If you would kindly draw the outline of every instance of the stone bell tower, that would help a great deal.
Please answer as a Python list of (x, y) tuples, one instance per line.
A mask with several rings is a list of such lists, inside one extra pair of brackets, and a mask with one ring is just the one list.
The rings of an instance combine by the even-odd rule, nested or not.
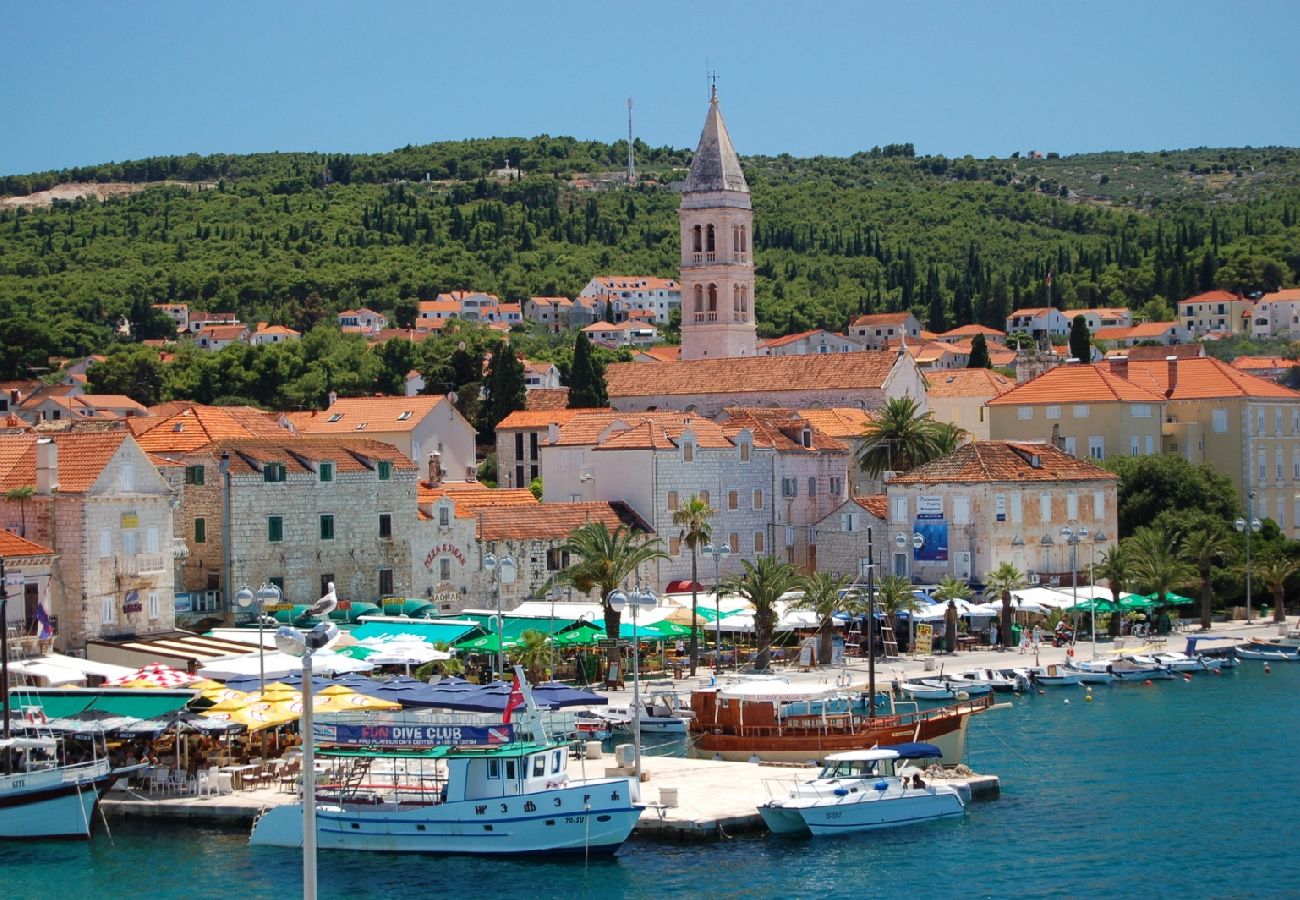
[(690, 360), (706, 358), (754, 356), (756, 352), (756, 328), (753, 308), (754, 276), (751, 241), (753, 216), (749, 189), (720, 112), (715, 84), (700, 141), (690, 167), (679, 210), (681, 241), (681, 359)]

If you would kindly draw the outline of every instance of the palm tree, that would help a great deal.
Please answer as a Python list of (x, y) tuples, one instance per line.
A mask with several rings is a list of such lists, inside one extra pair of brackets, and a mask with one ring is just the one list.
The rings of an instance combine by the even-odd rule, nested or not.
[[(454, 655), (447, 659), (431, 661), (417, 668), (412, 675), (422, 681), (431, 681), (434, 675), (442, 676), (452, 676), (464, 674), (465, 668), (464, 661)], [(444, 651), (450, 650), (450, 645), (445, 642), (438, 642), (433, 645), (435, 650)]]
[(25, 512), (25, 502), (35, 494), (35, 488), (31, 486), (21, 486), (9, 489), (4, 494), (5, 501), (17, 501), (20, 506), (20, 514), (21, 526), (20, 535), (26, 537)]
[(948, 601), (948, 609), (945, 615), (945, 643), (947, 652), (954, 653), (957, 648), (957, 636), (956, 609), (954, 601), (967, 599), (971, 593), (969, 586), (962, 580), (952, 575), (946, 575), (934, 592), (934, 596), (941, 601)]
[[(896, 627), (898, 614), (905, 612), (911, 614), (919, 611), (922, 605), (915, 594), (910, 580), (905, 577), (897, 575), (884, 575), (876, 585), (876, 602), (880, 607), (884, 621)], [(861, 604), (866, 615), (874, 615), (871, 604), (864, 599)]]
[(1300, 570), (1300, 562), (1287, 556), (1274, 552), (1257, 559), (1253, 564), (1254, 574), (1264, 582), (1273, 594), (1274, 606), (1273, 622), (1282, 623), (1286, 622), (1285, 602), (1285, 582)]
[(1195, 566), (1200, 576), (1201, 602), (1201, 630), (1210, 630), (1212, 597), (1211, 580), (1212, 570), (1216, 561), (1221, 561), (1231, 550), (1232, 545), (1223, 529), (1206, 527), (1183, 535), (1180, 551), (1184, 559)]
[(526, 630), (519, 635), (521, 643), (511, 654), (515, 661), (523, 666), (530, 680), (534, 683), (541, 681), (552, 660), (552, 651), (548, 634), (535, 630)]
[(743, 573), (729, 578), (724, 581), (724, 590), (742, 596), (754, 605), (755, 636), (758, 647), (755, 668), (761, 671), (766, 669), (770, 660), (770, 648), (773, 638), (776, 621), (775, 605), (782, 595), (796, 587), (799, 582), (799, 575), (790, 563), (778, 560), (770, 556), (762, 556), (754, 562), (742, 561)]
[(1012, 563), (1003, 562), (985, 576), (985, 592), (1000, 597), (1002, 604), (999, 631), (999, 641), (1003, 648), (1010, 647), (1013, 619), (1012, 592), (1027, 587), (1027, 582), (1023, 574)]
[(696, 676), (699, 652), (697, 623), (698, 609), (697, 576), (698, 548), (701, 543), (708, 543), (711, 536), (711, 525), (709, 520), (713, 517), (715, 511), (707, 502), (693, 495), (689, 500), (673, 513), (673, 524), (680, 527), (679, 537), (691, 551), (691, 569), (692, 627), (689, 642), (690, 676)]
[(864, 427), (863, 440), (855, 461), (862, 470), (877, 478), (885, 471), (907, 471), (941, 455), (940, 440), (934, 420), (928, 412), (923, 413), (919, 402), (908, 395), (888, 400), (876, 416)]
[[(615, 642), (620, 634), (621, 613), (610, 606), (609, 595), (635, 573), (642, 564), (669, 557), (661, 550), (661, 542), (621, 524), (612, 533), (604, 522), (592, 521), (577, 527), (560, 547), (561, 553), (568, 553), (575, 561), (554, 576), (551, 583), (556, 586), (571, 586), (583, 593), (598, 589), (604, 616), (606, 636)], [(609, 662), (617, 662), (620, 651), (613, 645), (607, 655)]]
[(934, 421), (936, 458), (948, 455), (958, 449), (969, 436), (967, 431), (954, 423)]
[(1197, 570), (1179, 554), (1172, 534), (1166, 529), (1144, 526), (1137, 529), (1129, 539), (1132, 545), (1134, 572), (1137, 582), (1146, 592), (1157, 594), (1157, 606), (1165, 606), (1167, 593), (1196, 583)]
[(818, 618), (818, 661), (819, 665), (829, 665), (832, 658), (833, 614), (845, 606), (845, 602), (841, 597), (841, 592), (853, 581), (852, 577), (823, 572), (818, 572), (799, 580), (805, 595), (793, 604), (793, 607), (813, 610)]
[(1094, 576), (1108, 583), (1112, 594), (1114, 610), (1110, 618), (1108, 632), (1112, 638), (1119, 636), (1122, 619), (1120, 613), (1120, 599), (1125, 587), (1133, 582), (1136, 574), (1131, 538), (1118, 542), (1104, 553), (1094, 570)]

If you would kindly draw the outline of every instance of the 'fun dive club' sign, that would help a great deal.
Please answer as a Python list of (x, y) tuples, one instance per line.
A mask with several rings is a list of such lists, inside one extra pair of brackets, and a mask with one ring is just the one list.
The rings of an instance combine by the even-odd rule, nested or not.
[(399, 747), (412, 748), (442, 746), (490, 746), (510, 743), (513, 739), (513, 725), (474, 726), (443, 724), (379, 724), (371, 725), (321, 724), (313, 723), (313, 737), (318, 744), (364, 747)]

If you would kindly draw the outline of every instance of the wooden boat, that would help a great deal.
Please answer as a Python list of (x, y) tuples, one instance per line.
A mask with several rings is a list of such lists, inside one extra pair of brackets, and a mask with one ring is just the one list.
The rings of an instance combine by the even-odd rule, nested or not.
[(788, 762), (822, 761), (831, 753), (920, 741), (939, 746), (944, 764), (960, 763), (970, 717), (993, 706), (991, 694), (921, 711), (915, 704), (896, 703), (890, 713), (870, 717), (863, 712), (822, 713), (789, 712), (790, 705), (806, 711), (806, 702), (824, 695), (826, 689), (775, 683), (757, 683), (696, 690), (692, 695), (691, 754), (697, 758), (718, 758), (734, 761), (758, 760)]
[(0, 774), (0, 840), (55, 838), (89, 838), (93, 830), (98, 803), (111, 784), (126, 770), (113, 771), (107, 758), (101, 757), (82, 763), (68, 763), (63, 757), (62, 740), (51, 737), (16, 737), (0, 741), (0, 753), (9, 753), (13, 762), (11, 774)]

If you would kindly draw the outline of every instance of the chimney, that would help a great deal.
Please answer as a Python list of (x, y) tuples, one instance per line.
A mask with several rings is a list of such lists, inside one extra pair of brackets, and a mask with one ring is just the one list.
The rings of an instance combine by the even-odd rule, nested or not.
[(1054, 447), (1060, 450), (1064, 450), (1065, 442), (1060, 430), (1059, 422), (1052, 425), (1051, 443)]
[(42, 438), (37, 440), (35, 448), (36, 460), (36, 494), (48, 496), (53, 494), (59, 488), (58, 477), (58, 459), (57, 446), (51, 438)]
[(558, 423), (552, 422), (548, 424), (547, 443), (554, 444), (558, 441), (558, 435), (559, 427)]
[(436, 486), (440, 484), (441, 480), (441, 475), (440, 454), (436, 451), (429, 453), (428, 460), (428, 482), (430, 486)]
[(338, 397), (336, 392), (330, 391), (328, 395), (328, 401), (330, 408), (336, 404)]
[(1129, 358), (1126, 356), (1118, 356), (1109, 360), (1111, 373), (1121, 379), (1128, 380), (1129, 373), (1128, 368)]
[(1166, 392), (1166, 397), (1172, 397), (1176, 391), (1178, 378), (1177, 373), (1177, 368), (1178, 356), (1171, 355), (1166, 357), (1168, 386)]

